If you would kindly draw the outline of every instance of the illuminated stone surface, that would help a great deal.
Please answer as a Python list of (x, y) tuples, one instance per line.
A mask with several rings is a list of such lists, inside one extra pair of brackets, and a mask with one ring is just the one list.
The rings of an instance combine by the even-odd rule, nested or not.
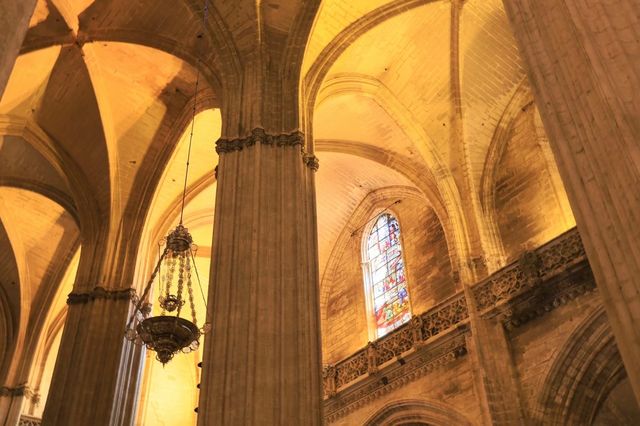
[[(207, 29), (201, 38), (201, 1), (59, 0), (0, 1), (0, 355), (0, 423), (16, 424), (21, 413), (51, 425), (124, 424), (152, 425), (321, 424), (392, 424), (411, 422), (434, 424), (638, 424), (638, 407), (630, 393), (640, 394), (639, 286), (637, 141), (640, 137), (639, 7), (635, 1), (475, 0), (325, 0), (211, 1)], [(185, 222), (199, 248), (196, 260), (213, 328), (198, 353), (177, 356), (164, 368), (123, 340), (131, 289), (141, 290), (158, 256), (158, 242), (178, 220), (197, 72), (200, 76), (190, 173), (187, 181)], [(400, 224), (413, 319), (373, 344), (361, 264), (363, 228), (390, 205)], [(576, 222), (590, 263), (577, 242)], [(205, 303), (199, 295), (196, 308), (204, 317)]]

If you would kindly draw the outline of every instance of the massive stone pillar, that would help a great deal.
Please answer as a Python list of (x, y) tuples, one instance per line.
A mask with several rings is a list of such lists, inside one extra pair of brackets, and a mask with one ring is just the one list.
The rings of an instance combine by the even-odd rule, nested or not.
[(482, 417), (477, 423), (484, 425), (526, 425), (523, 406), (507, 336), (501, 323), (496, 318), (483, 318), (477, 308), (475, 296), (469, 283), (464, 283), (464, 292), (469, 314), (469, 325), (472, 333), (467, 337), (469, 348), (470, 360), (473, 365), (474, 383), (481, 407)]
[(640, 402), (640, 259), (640, 73), (640, 3), (636, 0), (503, 0), (523, 57), (545, 128), (547, 132), (611, 325), (636, 397)]
[(220, 425), (321, 425), (321, 365), (315, 197), (313, 171), (317, 165), (313, 157), (304, 157), (302, 153), (303, 137), (302, 133), (270, 134), (257, 127), (245, 138), (218, 141), (219, 164), (209, 300), (209, 310), (214, 325), (205, 343), (198, 421), (199, 426)]
[(0, 0), (0, 33), (0, 99), (4, 91), (7, 83), (27, 31), (29, 22), (35, 8), (36, 0)]
[(131, 298), (131, 289), (114, 285), (95, 285), (97, 271), (104, 271), (104, 265), (118, 265), (118, 260), (114, 258), (112, 263), (104, 257), (105, 251), (100, 250), (92, 256), (91, 247), (85, 244), (82, 249), (74, 290), (68, 297), (68, 311), (50, 388), (43, 415), (43, 425), (91, 425), (122, 425), (131, 424), (133, 419), (131, 405), (135, 398), (135, 383), (140, 374), (139, 353), (140, 349), (124, 338), (126, 324), (132, 307)]

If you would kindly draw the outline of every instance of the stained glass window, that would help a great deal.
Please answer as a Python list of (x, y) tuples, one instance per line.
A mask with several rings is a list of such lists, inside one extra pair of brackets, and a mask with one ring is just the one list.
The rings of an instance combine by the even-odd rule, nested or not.
[(411, 316), (411, 311), (402, 255), (402, 248), (400, 238), (400, 229), (397, 219), (389, 214), (381, 214), (367, 237), (365, 244), (364, 263), (371, 299), (371, 306), (374, 318), (377, 338), (382, 336), (410, 320)]

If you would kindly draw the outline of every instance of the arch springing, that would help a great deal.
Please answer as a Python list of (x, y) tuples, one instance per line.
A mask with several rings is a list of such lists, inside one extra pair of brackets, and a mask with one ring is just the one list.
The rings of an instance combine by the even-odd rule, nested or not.
[(370, 318), (370, 334), (373, 339), (381, 337), (410, 320), (411, 316), (411, 309), (403, 258), (403, 251), (400, 236), (400, 227), (397, 219), (389, 213), (379, 215), (368, 234), (363, 237), (363, 263), (364, 281), (367, 304), (367, 311)]

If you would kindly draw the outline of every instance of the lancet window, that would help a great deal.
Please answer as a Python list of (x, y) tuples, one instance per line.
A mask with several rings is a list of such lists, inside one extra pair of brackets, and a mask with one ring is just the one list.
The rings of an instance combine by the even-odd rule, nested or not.
[(410, 320), (411, 316), (410, 298), (406, 280), (402, 246), (400, 235), (400, 227), (397, 219), (392, 214), (384, 213), (378, 217), (369, 233), (364, 235), (363, 248), (363, 263), (365, 286), (367, 297), (368, 312), (371, 316), (370, 323), (371, 337), (375, 339), (381, 337)]

